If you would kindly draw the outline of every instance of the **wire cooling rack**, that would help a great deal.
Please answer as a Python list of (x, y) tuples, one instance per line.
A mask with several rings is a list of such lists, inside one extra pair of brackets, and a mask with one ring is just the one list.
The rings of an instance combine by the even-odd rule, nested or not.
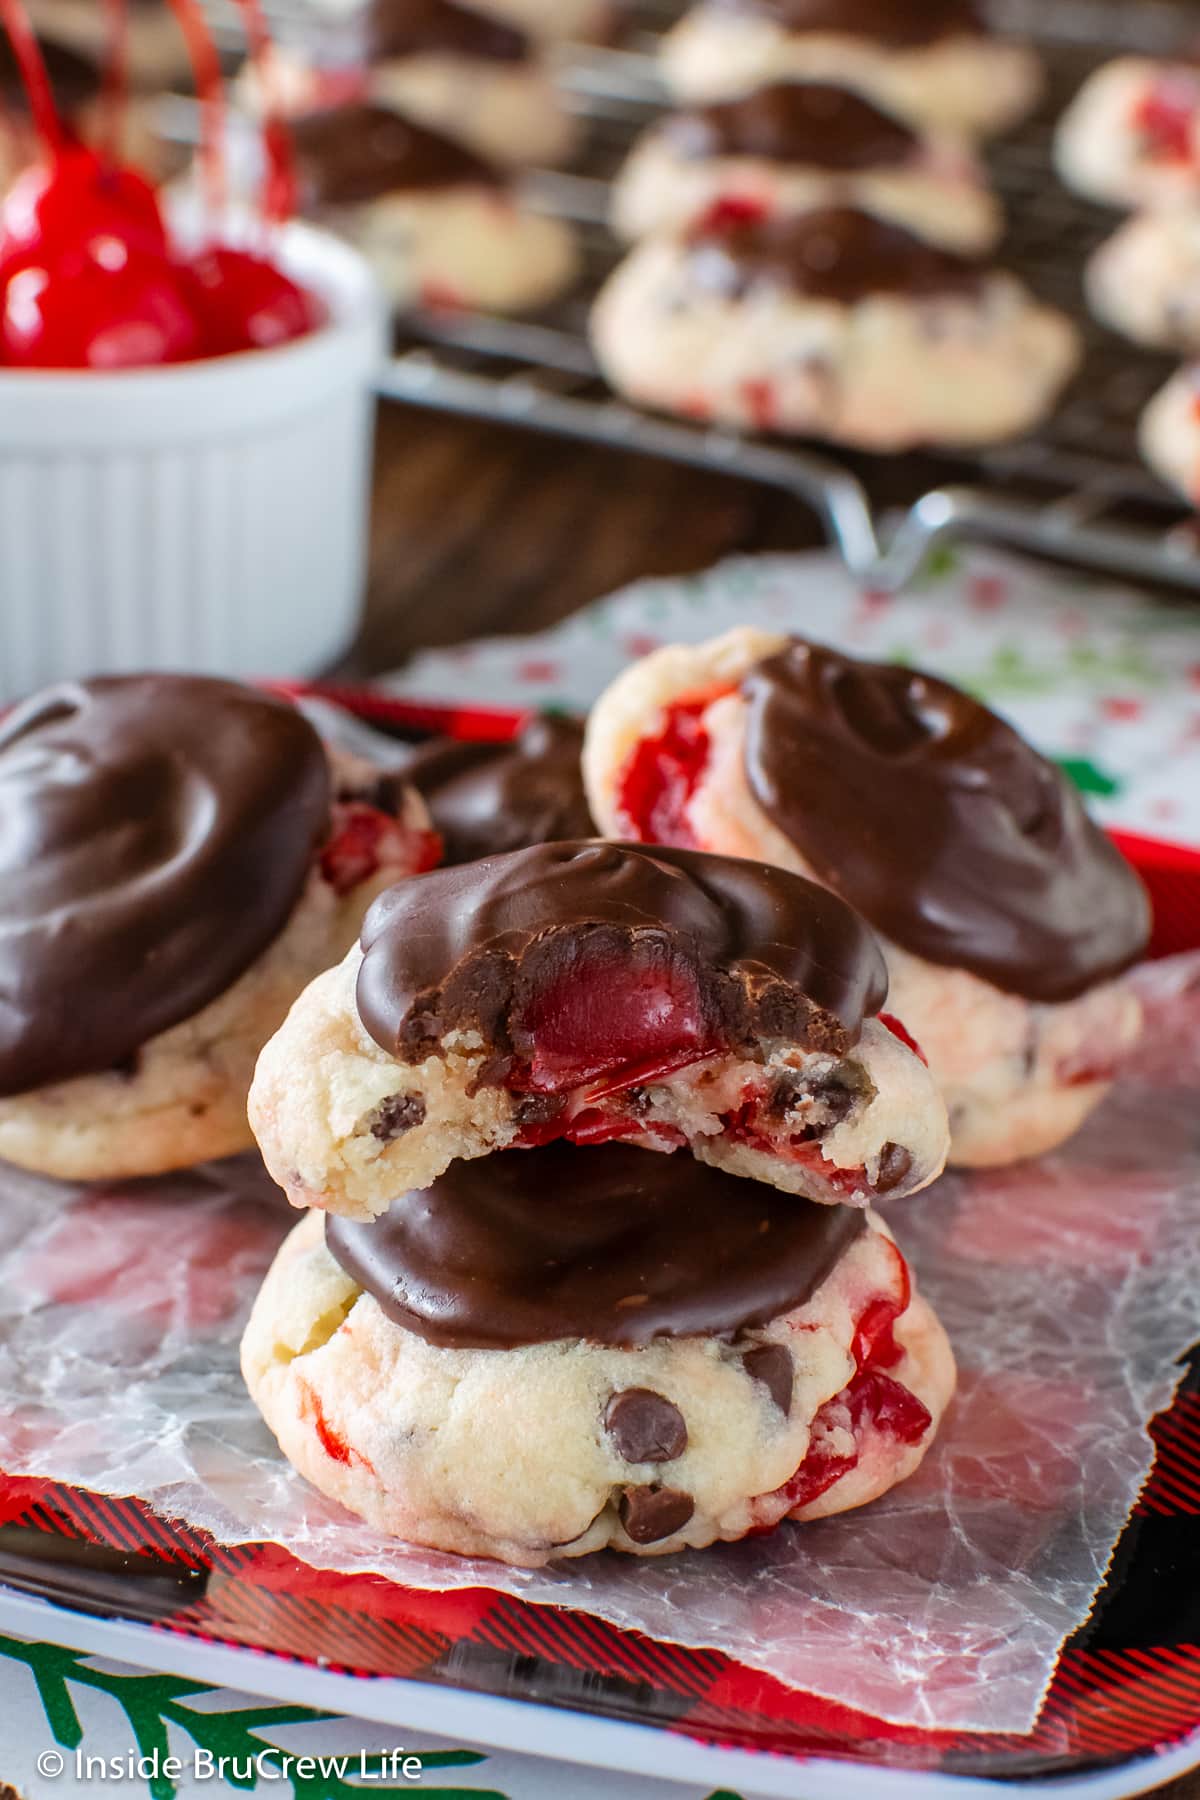
[[(1200, 592), (1200, 538), (1192, 515), (1141, 465), (1135, 432), (1140, 411), (1171, 371), (1171, 361), (1128, 345), (1092, 322), (1083, 303), (1081, 273), (1085, 258), (1116, 225), (1116, 215), (1069, 195), (1053, 174), (1050, 150), (1054, 121), (1092, 67), (1123, 50), (1163, 55), (1191, 46), (1198, 20), (1173, 0), (997, 0), (998, 27), (1034, 38), (1047, 62), (1047, 92), (1035, 118), (992, 150), (988, 162), (1010, 224), (997, 259), (1018, 272), (1039, 296), (1070, 311), (1083, 332), (1087, 351), (1079, 374), (1046, 424), (1020, 440), (968, 453), (882, 457), (829, 451), (661, 418), (611, 397), (590, 354), (585, 326), (590, 298), (622, 252), (605, 227), (609, 183), (636, 134), (666, 103), (655, 70), (654, 40), (682, 7), (667, 0), (635, 0), (632, 26), (620, 49), (573, 47), (562, 54), (560, 72), (567, 99), (585, 120), (587, 145), (578, 172), (537, 172), (528, 181), (534, 203), (573, 221), (581, 236), (586, 274), (576, 292), (534, 321), (512, 321), (468, 313), (408, 317), (398, 325), (397, 349), (377, 384), (382, 395), (409, 403), (731, 473), (788, 492), (815, 509), (852, 572), (874, 587), (898, 587), (917, 569), (934, 541), (951, 534), (983, 536), (1087, 566)], [(275, 0), (268, 10), (283, 37), (312, 32), (315, 13), (300, 0)], [(216, 23), (232, 23), (226, 0), (210, 0)], [(322, 32), (339, 30), (324, 10)]]

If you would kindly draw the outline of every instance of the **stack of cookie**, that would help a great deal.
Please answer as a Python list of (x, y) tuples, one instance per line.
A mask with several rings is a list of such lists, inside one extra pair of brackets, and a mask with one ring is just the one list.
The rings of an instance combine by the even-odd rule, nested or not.
[(642, 403), (741, 428), (807, 434), (876, 450), (983, 443), (1023, 430), (1042, 417), (1077, 361), (1077, 336), (1066, 318), (1037, 304), (1016, 279), (980, 260), (995, 244), (1002, 222), (970, 140), (1013, 121), (1037, 93), (1038, 66), (1028, 49), (989, 38), (970, 3), (895, 5), (886, 0), (829, 5), (823, 0), (704, 0), (666, 38), (662, 62), (669, 86), (687, 106), (643, 137), (616, 183), (612, 216), (619, 235), (641, 240), (598, 298), (591, 327), (597, 356), (613, 384)]
[(1142, 453), (1155, 472), (1192, 502), (1200, 504), (1200, 366), (1193, 360), (1200, 355), (1200, 69), (1193, 60), (1162, 61), (1130, 56), (1109, 61), (1090, 76), (1060, 121), (1056, 142), (1056, 161), (1064, 182), (1092, 200), (1133, 210), (1133, 216), (1093, 254), (1085, 274), (1091, 310), (1106, 324), (1142, 346), (1174, 352), (1190, 360), (1149, 403), (1142, 421)]
[(870, 931), (842, 901), (798, 875), (753, 861), (585, 840), (520, 850), (405, 880), (374, 903), (357, 950), (310, 986), (259, 1060), (249, 1113), (269, 1170), (307, 1216), (286, 1242), (258, 1298), (243, 1341), (243, 1372), (288, 1458), (316, 1485), (385, 1530), (413, 1542), (530, 1565), (610, 1547), (641, 1555), (701, 1546), (860, 1505), (909, 1475), (928, 1448), (954, 1385), (950, 1347), (873, 1203), (914, 1193), (939, 1173), (948, 1143), (945, 1108), (923, 1061), (887, 1016), (885, 965)]

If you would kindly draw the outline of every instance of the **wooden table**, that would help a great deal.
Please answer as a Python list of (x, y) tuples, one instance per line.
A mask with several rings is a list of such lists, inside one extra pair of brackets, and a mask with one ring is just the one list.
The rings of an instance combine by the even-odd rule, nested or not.
[(540, 630), (637, 576), (693, 571), (737, 551), (809, 548), (823, 541), (816, 516), (789, 496), (718, 474), (688, 470), (626, 453), (571, 444), (521, 431), (389, 405), (381, 409), (367, 610), (363, 633), (338, 673), (357, 677), (396, 667), (415, 648), (450, 644), (479, 635)]
[[(380, 410), (369, 586), (363, 632), (338, 673), (357, 678), (397, 667), (416, 648), (448, 645), (480, 635), (539, 631), (636, 577), (698, 570), (733, 552), (814, 548), (824, 540), (816, 517), (791, 497), (731, 477), (675, 467), (624, 452), (571, 444), (522, 431), (390, 405)], [(1164, 1800), (1200, 1800), (1199, 1773), (1160, 1789)]]

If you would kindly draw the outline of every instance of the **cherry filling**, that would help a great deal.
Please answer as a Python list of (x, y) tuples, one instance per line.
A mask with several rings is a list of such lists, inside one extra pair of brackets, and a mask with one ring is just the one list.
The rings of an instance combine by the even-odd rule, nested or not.
[(715, 699), (732, 689), (716, 689), (665, 708), (659, 733), (640, 739), (623, 770), (618, 783), (617, 806), (621, 829), (631, 840), (690, 848), (698, 847), (685, 812), (709, 762), (710, 744), (702, 716)]
[(341, 801), (334, 804), (331, 835), (320, 852), (320, 873), (339, 897), (344, 897), (386, 865), (394, 865), (399, 873), (420, 873), (438, 865), (442, 846), (436, 833), (424, 830), (414, 831), (373, 805), (357, 801)]
[[(886, 1371), (900, 1361), (903, 1351), (894, 1338), (894, 1325), (910, 1304), (912, 1279), (899, 1251), (893, 1247), (900, 1291), (873, 1299), (859, 1316), (851, 1351), (858, 1367), (848, 1386), (819, 1409), (813, 1420), (808, 1456), (778, 1493), (788, 1501), (788, 1512), (808, 1506), (857, 1466), (865, 1437), (872, 1432), (905, 1446), (917, 1446), (932, 1426), (932, 1416), (921, 1400)], [(855, 1443), (849, 1452), (837, 1448), (837, 1438), (849, 1430)]]
[(663, 1076), (700, 1061), (722, 1048), (693, 968), (662, 942), (637, 943), (619, 953), (600, 938), (584, 938), (570, 948), (568, 965), (558, 977), (537, 989), (512, 1028), (513, 1043), (526, 1065), (518, 1084), (539, 1093), (558, 1094), (601, 1079), (602, 1084), (590, 1098), (609, 1097), (636, 1083)]
[(1144, 151), (1151, 159), (1167, 161), (1189, 161), (1193, 155), (1193, 137), (1200, 97), (1196, 84), (1190, 77), (1176, 73), (1151, 85), (1137, 103), (1133, 115), (1133, 126), (1142, 138)]

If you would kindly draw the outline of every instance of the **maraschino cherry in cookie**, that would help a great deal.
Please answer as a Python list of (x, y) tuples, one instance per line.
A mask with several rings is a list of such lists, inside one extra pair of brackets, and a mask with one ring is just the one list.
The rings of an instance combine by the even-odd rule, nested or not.
[(242, 1343), (242, 1366), (250, 1391), (288, 1458), (315, 1485), (389, 1534), (444, 1550), (532, 1566), (605, 1548), (649, 1556), (765, 1532), (787, 1518), (812, 1519), (866, 1503), (912, 1473), (930, 1445), (953, 1390), (956, 1371), (947, 1339), (882, 1221), (869, 1209), (816, 1205), (678, 1155), (614, 1144), (586, 1149), (557, 1144), (453, 1165), (424, 1191), (395, 1194), (384, 1216), (365, 1224), (312, 1212), (284, 1243), (257, 1300)]
[(428, 806), (443, 846), (443, 864), (456, 864), (548, 842), (592, 836), (595, 832), (584, 791), (581, 761), (584, 735), (581, 721), (559, 715), (537, 715), (528, 720), (511, 741), (499, 743), (443, 736), (415, 747), (402, 765), (402, 775), (418, 789)]
[(538, 846), (399, 883), (371, 907), (358, 949), (308, 988), (259, 1059), (250, 1100), (251, 1122), (269, 1170), (295, 1204), (366, 1219), (385, 1210), (398, 1191), (427, 1187), (455, 1161), (562, 1139), (587, 1146), (619, 1139), (662, 1151), (689, 1148), (697, 1159), (816, 1200), (860, 1204), (921, 1189), (940, 1172), (948, 1145), (944, 1108), (923, 1062), (879, 1014), (887, 993), (884, 965), (872, 935), (850, 908), (810, 882), (755, 862), (591, 841)]
[(719, 206), (746, 219), (845, 203), (887, 219), (935, 243), (970, 254), (990, 250), (999, 236), (1003, 218), (975, 156), (963, 143), (945, 134), (925, 136), (863, 95), (828, 82), (772, 82), (747, 94), (670, 115), (641, 136), (613, 185), (612, 220), (618, 234), (631, 240), (656, 231), (688, 231)]
[(160, 1172), (251, 1146), (244, 1103), (256, 1055), (306, 981), (346, 950), (372, 897), (397, 878), (429, 865), (437, 850), (423, 804), (413, 790), (388, 785), (380, 811), (377, 771), (356, 759), (331, 758), (308, 722), (290, 705), (230, 682), (179, 676), (136, 675), (65, 684), (37, 695), (5, 717), (0, 736), (0, 1158), (62, 1178), (107, 1178)]
[(304, 113), (351, 99), (369, 99), (398, 110), (407, 117), (455, 137), (490, 160), (509, 167), (561, 160), (574, 146), (577, 128), (555, 85), (549, 63), (540, 46), (514, 24), (457, 0), (373, 0), (359, 17), (361, 66), (326, 69), (299, 45), (276, 46), (256, 70), (247, 68), (242, 78), (243, 93), (256, 105), (268, 85), (290, 113)]
[(905, 667), (860, 662), (804, 641), (743, 627), (704, 645), (666, 648), (631, 666), (605, 693), (589, 718), (584, 772), (595, 819), (611, 834), (768, 861), (826, 883), (860, 911), (885, 942), (892, 1009), (918, 1041), (948, 1102), (955, 1162), (993, 1165), (1040, 1153), (1067, 1139), (1102, 1097), (1139, 1034), (1140, 1005), (1119, 977), (1145, 950), (1150, 923), (1147, 898), (1136, 876), (1088, 816), (1067, 777), (985, 707), (946, 682)]
[(1128, 208), (1188, 205), (1200, 201), (1200, 64), (1122, 57), (1103, 65), (1087, 79), (1059, 123), (1055, 145), (1056, 168), (1066, 184), (1091, 199)]
[(742, 93), (769, 80), (834, 80), (865, 93), (889, 109), (928, 127), (984, 136), (1010, 127), (1028, 111), (1041, 89), (1041, 71), (1037, 57), (1027, 46), (990, 36), (976, 0), (700, 0), (663, 40), (662, 69), (670, 89), (683, 101), (707, 100)]
[(1078, 358), (1078, 335), (1067, 317), (1037, 302), (1013, 276), (925, 241), (897, 225), (850, 206), (827, 206), (800, 214), (748, 217), (720, 205), (685, 238), (653, 237), (640, 243), (610, 277), (595, 302), (590, 328), (597, 358), (613, 386), (642, 404), (739, 428), (818, 436), (867, 449), (893, 451), (925, 444), (953, 446), (992, 442), (1028, 428), (1047, 412)]
[(458, 306), (487, 311), (515, 311), (545, 304), (572, 282), (578, 267), (572, 231), (564, 222), (524, 207), (503, 170), (457, 142), (375, 103), (353, 102), (296, 119), (292, 132), (300, 210), (356, 245), (373, 265), (393, 303), (400, 308)]

